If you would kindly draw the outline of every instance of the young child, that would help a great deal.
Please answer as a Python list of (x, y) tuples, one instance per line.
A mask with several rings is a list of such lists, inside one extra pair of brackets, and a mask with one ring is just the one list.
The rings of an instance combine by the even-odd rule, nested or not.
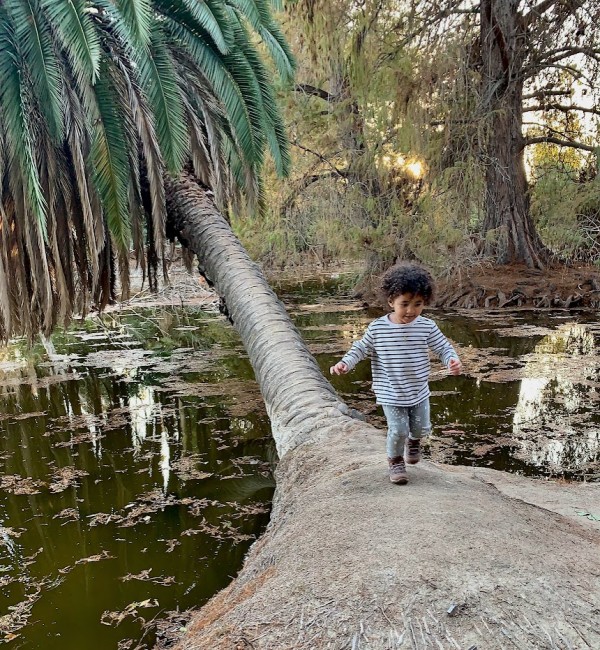
[(397, 484), (406, 484), (408, 480), (405, 463), (416, 464), (420, 459), (420, 440), (431, 432), (428, 377), (430, 371), (429, 348), (438, 356), (453, 376), (461, 373), (461, 363), (454, 349), (433, 321), (421, 315), (433, 295), (433, 280), (428, 271), (418, 265), (405, 263), (394, 266), (384, 275), (381, 286), (392, 312), (371, 322), (361, 340), (354, 343), (342, 360), (330, 368), (331, 374), (346, 374), (360, 361), (371, 355), (373, 386), (377, 403), (381, 404), (388, 423), (387, 448), (390, 481)]

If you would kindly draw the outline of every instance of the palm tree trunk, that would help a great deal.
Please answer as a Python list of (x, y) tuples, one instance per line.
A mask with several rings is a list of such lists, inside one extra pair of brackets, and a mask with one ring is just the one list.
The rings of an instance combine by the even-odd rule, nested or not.
[[(507, 634), (503, 617), (530, 616), (541, 630), (510, 628), (516, 647), (546, 648), (550, 634), (568, 634), (565, 643), (576, 646), (581, 635), (591, 647), (600, 647), (600, 636), (589, 608), (600, 608), (600, 586), (597, 580), (598, 537), (580, 529), (577, 516), (549, 516), (547, 495), (525, 478), (507, 478), (500, 472), (470, 468), (447, 469), (423, 461), (408, 490), (391, 486), (385, 475), (382, 433), (353, 418), (327, 382), (280, 303), (207, 194), (190, 176), (167, 182), (168, 234), (200, 254), (202, 271), (226, 300), (228, 311), (246, 347), (267, 406), (280, 456), (271, 522), (262, 539), (252, 546), (240, 575), (196, 614), (176, 650), (226, 650), (250, 647), (260, 650), (367, 647), (400, 648), (405, 637), (417, 648), (416, 630), (428, 632), (423, 647), (501, 647)], [(597, 492), (587, 490), (567, 497), (584, 506), (597, 498)], [(578, 626), (571, 632), (562, 613), (565, 601)], [(456, 619), (448, 617), (449, 603), (461, 613)], [(573, 512), (572, 504), (562, 502), (563, 512)], [(539, 499), (543, 506), (537, 509), (529, 505)], [(448, 629), (456, 638), (448, 646)], [(552, 503), (560, 496), (552, 490)], [(497, 597), (501, 585), (502, 608)]]
[(187, 247), (199, 256), (201, 272), (225, 301), (227, 313), (239, 333), (250, 359), (272, 424), (272, 431), (280, 457), (304, 442), (324, 437), (328, 424), (341, 424), (343, 416), (360, 416), (339, 399), (330, 383), (326, 380), (280, 301), (269, 286), (258, 266), (251, 260), (206, 191), (190, 176), (182, 175), (178, 180), (167, 180), (167, 207), (169, 218), (168, 236), (175, 236)]

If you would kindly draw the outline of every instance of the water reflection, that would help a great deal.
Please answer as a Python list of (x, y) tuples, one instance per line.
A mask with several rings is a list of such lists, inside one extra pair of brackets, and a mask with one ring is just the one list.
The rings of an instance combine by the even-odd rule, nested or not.
[(589, 356), (596, 353), (596, 345), (593, 332), (588, 324), (567, 323), (559, 326), (555, 332), (545, 337), (536, 345), (535, 349), (536, 353), (543, 354), (554, 354), (563, 353), (573, 355)]
[[(122, 320), (95, 332), (87, 322), (81, 330), (57, 334), (49, 361), (41, 349), (28, 358), (18, 345), (5, 352), (0, 364), (0, 453), (0, 583), (3, 589), (0, 636), (23, 647), (51, 649), (83, 647), (98, 650), (115, 647), (125, 638), (139, 640), (144, 632), (131, 616), (116, 627), (101, 624), (107, 612), (124, 612), (131, 603), (157, 600), (158, 606), (140, 614), (149, 620), (161, 611), (199, 605), (227, 583), (240, 565), (248, 546), (266, 524), (274, 484), (272, 474), (274, 456), (267, 419), (260, 402), (248, 400), (243, 406), (216, 388), (217, 377), (235, 377), (237, 367), (248, 368), (239, 351), (239, 341), (215, 317), (179, 310), (153, 324), (151, 312), (138, 322), (130, 313), (123, 318), (133, 325), (124, 333)], [(181, 374), (193, 369), (202, 384), (186, 382)], [(220, 346), (214, 355), (206, 351), (219, 339)], [(151, 648), (153, 635), (145, 632), (144, 642)]]
[[(156, 421), (155, 414), (159, 416), (159, 413), (155, 413), (156, 407), (161, 405), (155, 402), (154, 395), (154, 389), (150, 386), (139, 386), (137, 393), (129, 396), (128, 410), (131, 415), (132, 445), (134, 449), (134, 453), (138, 453), (147, 436), (147, 430), (150, 422), (155, 427)], [(155, 434), (155, 430), (151, 430), (151, 435)]]
[(590, 390), (589, 381), (598, 379), (598, 349), (594, 334), (587, 324), (568, 323), (559, 326), (556, 331), (540, 340), (525, 367), (513, 420), (513, 435), (519, 442), (522, 456), (531, 459), (532, 463), (554, 472), (570, 474), (574, 472), (584, 473), (600, 456), (600, 429), (598, 419), (598, 393)]

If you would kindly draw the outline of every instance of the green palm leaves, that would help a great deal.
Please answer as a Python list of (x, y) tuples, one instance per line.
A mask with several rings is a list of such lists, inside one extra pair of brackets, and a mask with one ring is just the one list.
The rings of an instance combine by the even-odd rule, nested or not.
[(101, 49), (100, 42), (100, 36), (95, 28), (92, 17), (87, 8), (84, 0), (67, 0), (60, 2), (53, 0), (41, 0), (41, 8), (53, 29), (53, 34), (55, 41), (67, 56), (69, 64), (79, 84), (94, 83), (98, 73)]
[(57, 322), (66, 320), (71, 309), (86, 311), (89, 297), (100, 308), (113, 297), (120, 268), (122, 290), (127, 288), (128, 257), (133, 247), (139, 259), (148, 260), (151, 280), (155, 275), (163, 247), (166, 213), (163, 174), (175, 175), (188, 163), (224, 204), (241, 193), (250, 199), (258, 197), (264, 152), (269, 149), (279, 174), (286, 174), (290, 163), (286, 139), (271, 80), (273, 76), (261, 53), (266, 55), (285, 82), (292, 78), (293, 58), (271, 13), (271, 0), (3, 0), (0, 11), (0, 340), (21, 332), (49, 331)]

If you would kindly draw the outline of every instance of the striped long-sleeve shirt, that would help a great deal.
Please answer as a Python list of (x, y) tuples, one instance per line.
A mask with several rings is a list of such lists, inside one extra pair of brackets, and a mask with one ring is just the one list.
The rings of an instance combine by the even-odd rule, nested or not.
[(361, 340), (354, 343), (342, 360), (351, 371), (358, 362), (370, 356), (372, 365), (373, 388), (378, 404), (394, 405), (407, 407), (416, 405), (430, 395), (428, 380), (430, 369), (429, 349), (433, 351), (447, 367), (451, 359), (458, 359), (456, 352), (435, 323), (430, 319), (420, 316), (408, 324), (394, 324), (387, 315), (377, 319), (370, 324)]

